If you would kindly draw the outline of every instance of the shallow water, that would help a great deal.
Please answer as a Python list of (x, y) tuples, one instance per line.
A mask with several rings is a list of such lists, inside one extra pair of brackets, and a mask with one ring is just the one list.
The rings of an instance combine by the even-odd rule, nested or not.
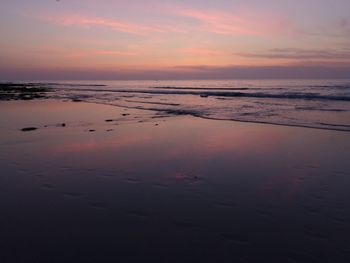
[(257, 80), (253, 81), (215, 80), (207, 80), (203, 81), (139, 81), (69, 82), (51, 83), (51, 86), (57, 88), (56, 97), (61, 98), (73, 98), (98, 103), (122, 106), (130, 108), (149, 109), (155, 110), (169, 114), (189, 114), (194, 116), (215, 119), (232, 120), (318, 128), (337, 130), (350, 131), (350, 80)]
[[(350, 261), (350, 209), (348, 205), (350, 182), (350, 133), (344, 132), (201, 119), (187, 116), (161, 117), (158, 112), (152, 112), (85, 103), (44, 101), (40, 102), (0, 102), (0, 164), (1, 168), (0, 185), (0, 262), (241, 262), (331, 262), (344, 263)], [(26, 133), (19, 130), (28, 125), (38, 127), (36, 131)]]

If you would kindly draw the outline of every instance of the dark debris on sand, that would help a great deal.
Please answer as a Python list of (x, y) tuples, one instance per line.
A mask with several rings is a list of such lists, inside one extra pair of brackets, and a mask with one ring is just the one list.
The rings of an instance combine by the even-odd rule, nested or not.
[(0, 101), (3, 100), (8, 100), (6, 101), (15, 100), (26, 100), (41, 99), (46, 98), (48, 97), (47, 93), (51, 90), (49, 87), (43, 86), (43, 84), (29, 83), (0, 83)]
[(26, 128), (22, 128), (21, 131), (25, 132), (34, 131), (38, 129), (39, 128), (33, 127), (24, 127)]

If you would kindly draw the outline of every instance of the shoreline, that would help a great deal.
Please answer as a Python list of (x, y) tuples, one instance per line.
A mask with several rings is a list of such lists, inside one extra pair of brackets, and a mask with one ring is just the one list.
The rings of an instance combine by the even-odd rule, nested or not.
[[(273, 123), (260, 121), (238, 120), (240, 119), (224, 119), (214, 118), (203, 116), (198, 115), (190, 113), (181, 113), (181, 110), (177, 115), (176, 111), (174, 114), (173, 112), (169, 110), (147, 109), (136, 107), (129, 106), (125, 106), (114, 104), (103, 103), (91, 102), (82, 100), (78, 102), (97, 104), (95, 105), (104, 105), (108, 106), (121, 108), (138, 110), (143, 111), (155, 112), (160, 113), (164, 113), (163, 117), (169, 117), (186, 116), (190, 116), (195, 118), (199, 118), (207, 120), (220, 121), (236, 122), (249, 123), (256, 124), (271, 125), (280, 126), (311, 129), (322, 130), (324, 130), (342, 132), (348, 133), (350, 130), (339, 129), (335, 128), (317, 127), (309, 126), (305, 125), (289, 124), (285, 124)], [(329, 124), (326, 125), (340, 126), (344, 127), (343, 125)], [(166, 114), (170, 115), (166, 116)]]
[[(135, 107), (104, 103), (93, 102), (81, 100), (68, 100), (64, 99), (44, 98), (36, 99), (24, 100), (15, 100), (3, 101), (3, 103), (24, 102), (29, 101), (33, 103), (48, 102), (76, 103), (82, 103), (105, 106), (108, 106), (112, 108), (116, 108), (122, 110), (126, 110), (126, 109), (138, 111), (142, 111), (147, 112), (154, 116), (153, 118), (160, 118), (158, 119), (167, 118), (174, 118), (182, 116), (186, 116), (206, 120), (218, 121), (238, 123), (245, 123), (261, 125), (266, 125), (287, 127), (294, 128), (312, 129), (319, 130), (340, 132), (349, 133), (350, 131), (341, 129), (334, 128), (312, 127), (314, 126), (301, 125), (285, 124), (273, 123), (261, 121), (255, 121), (232, 119), (224, 119), (214, 118), (188, 113), (174, 113), (167, 110), (147, 109)], [(42, 128), (45, 128), (45, 124)], [(21, 128), (27, 128), (23, 127)]]
[[(313, 86), (320, 89), (310, 92), (306, 92), (298, 86), (294, 90), (283, 92), (278, 88), (268, 89), (260, 88), (259, 84), (255, 87), (244, 88), (235, 86), (228, 88), (210, 88), (207, 84), (198, 88), (175, 86), (153, 86), (149, 83), (143, 83), (141, 88), (135, 84), (123, 86), (119, 83), (106, 85), (86, 83), (41, 83), (14, 83), (0, 84), (0, 100), (32, 100), (37, 98), (62, 100), (67, 99), (77, 102), (83, 101), (89, 103), (94, 103), (140, 110), (156, 111), (164, 115), (188, 115), (205, 119), (220, 120), (266, 124), (319, 129), (350, 132), (350, 125), (348, 121), (349, 111), (347, 103), (334, 100), (334, 96), (341, 96), (339, 92), (347, 87), (346, 84), (335, 86)], [(231, 101), (226, 102), (225, 94), (216, 90), (247, 89), (247, 98), (238, 97)], [(190, 91), (191, 95), (177, 92), (182, 89), (189, 90), (199, 90), (199, 93)], [(334, 89), (331, 96), (325, 90), (330, 88)], [(151, 96), (139, 96), (144, 92), (150, 92)], [(327, 100), (311, 99), (312, 95), (317, 99), (319, 95)], [(251, 95), (257, 96), (258, 101), (252, 100)], [(201, 93), (209, 92), (212, 96), (205, 96)], [(255, 90), (252, 94), (249, 89)], [(265, 104), (271, 106), (260, 106)], [(297, 98), (296, 102), (291, 102)], [(267, 97), (262, 96), (264, 93)], [(123, 93), (131, 93), (126, 95)]]

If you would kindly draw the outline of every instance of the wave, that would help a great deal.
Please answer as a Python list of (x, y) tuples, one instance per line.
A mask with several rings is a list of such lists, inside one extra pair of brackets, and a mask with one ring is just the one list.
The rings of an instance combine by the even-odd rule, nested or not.
[(314, 88), (319, 88), (334, 89), (343, 89), (345, 90), (350, 89), (350, 84), (346, 84), (348, 85), (309, 85), (305, 87)]
[(253, 98), (262, 98), (285, 99), (313, 100), (321, 100), (344, 101), (350, 101), (350, 96), (342, 95), (324, 95), (316, 93), (296, 92), (273, 93), (255, 92), (244, 92), (222, 91), (203, 91), (181, 90), (156, 90), (134, 89), (94, 89), (96, 90), (88, 89), (76, 89), (76, 91), (112, 92), (127, 93), (132, 93), (162, 95), (197, 95), (203, 97), (208, 97), (212, 96), (219, 97), (230, 97)]
[(151, 87), (149, 88), (156, 89), (162, 89), (169, 90), (167, 89), (174, 90), (224, 90), (222, 91), (229, 90), (255, 90), (258, 88), (250, 88), (246, 87), (238, 88), (209, 88), (191, 87), (182, 87), (164, 86), (161, 86), (157, 87)]
[(124, 101), (134, 103), (149, 104), (159, 105), (170, 106), (180, 106), (180, 104), (176, 103), (165, 103), (161, 102), (147, 101), (131, 100), (126, 100)]
[(31, 87), (42, 86), (50, 86), (55, 87), (59, 86), (74, 87), (105, 87), (108, 85), (102, 84), (89, 84), (71, 83), (63, 83), (39, 82), (4, 82), (0, 81), (0, 85), (4, 85), (23, 86)]
[(67, 83), (45, 83), (46, 85), (59, 86), (76, 87), (105, 87), (108, 85), (102, 84), (83, 84)]
[(320, 111), (337, 112), (347, 112), (350, 111), (346, 109), (330, 108), (323, 108), (316, 106), (315, 107), (311, 106), (295, 106), (295, 110), (310, 111)]
[(340, 124), (326, 123), (320, 122), (319, 124), (327, 126), (339, 127), (343, 127), (350, 128), (350, 125)]

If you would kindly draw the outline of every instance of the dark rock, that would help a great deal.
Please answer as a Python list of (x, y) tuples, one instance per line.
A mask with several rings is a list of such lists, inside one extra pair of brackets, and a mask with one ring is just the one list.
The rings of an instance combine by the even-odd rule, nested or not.
[(108, 120), (105, 120), (105, 122), (112, 122), (114, 120), (110, 119), (106, 119)]
[(31, 100), (36, 99), (47, 98), (47, 94), (51, 89), (47, 87), (43, 86), (43, 84), (37, 83), (0, 83), (0, 100)]

